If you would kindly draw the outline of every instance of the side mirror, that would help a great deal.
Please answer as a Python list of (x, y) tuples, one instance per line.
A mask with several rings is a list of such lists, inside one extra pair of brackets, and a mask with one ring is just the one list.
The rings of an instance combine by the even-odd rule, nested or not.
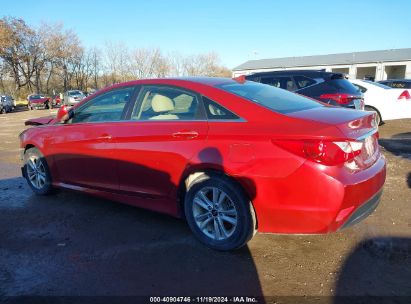
[(68, 106), (61, 106), (57, 113), (57, 120), (59, 123), (63, 123), (67, 121), (71, 118), (72, 115), (67, 107)]

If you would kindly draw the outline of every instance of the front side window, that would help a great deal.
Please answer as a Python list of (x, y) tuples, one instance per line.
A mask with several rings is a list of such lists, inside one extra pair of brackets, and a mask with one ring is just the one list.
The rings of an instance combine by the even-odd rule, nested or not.
[(200, 113), (199, 101), (196, 95), (181, 89), (170, 87), (148, 86), (143, 88), (143, 89), (139, 96), (139, 99), (133, 111), (131, 119), (136, 120), (194, 120), (199, 118)]
[(90, 100), (79, 108), (75, 110), (74, 116), (71, 121), (71, 123), (100, 122), (114, 121), (118, 121), (122, 119), (123, 113), (127, 105), (130, 100), (134, 90), (134, 87), (128, 87), (126, 88), (118, 89), (101, 94)]

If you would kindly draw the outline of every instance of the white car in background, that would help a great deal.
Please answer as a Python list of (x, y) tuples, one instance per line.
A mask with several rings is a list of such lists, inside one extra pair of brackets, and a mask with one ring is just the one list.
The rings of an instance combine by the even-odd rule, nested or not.
[(85, 98), (85, 94), (82, 91), (78, 90), (70, 90), (64, 93), (63, 101), (63, 104), (67, 106), (72, 106), (80, 102), (81, 101)]
[(411, 118), (411, 90), (392, 88), (379, 83), (366, 80), (350, 79), (348, 80), (363, 93), (365, 106), (365, 110), (372, 111), (377, 113), (377, 121), (380, 125), (383, 121), (390, 120), (407, 118)]

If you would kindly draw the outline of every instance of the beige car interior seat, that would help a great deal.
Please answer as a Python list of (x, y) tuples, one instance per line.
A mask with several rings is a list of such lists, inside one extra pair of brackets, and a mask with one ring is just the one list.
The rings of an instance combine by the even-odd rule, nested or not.
[(152, 109), (154, 112), (159, 113), (159, 115), (148, 118), (151, 120), (169, 120), (180, 119), (177, 115), (169, 113), (175, 109), (173, 101), (169, 98), (165, 96), (158, 94), (156, 94), (153, 98), (151, 103)]

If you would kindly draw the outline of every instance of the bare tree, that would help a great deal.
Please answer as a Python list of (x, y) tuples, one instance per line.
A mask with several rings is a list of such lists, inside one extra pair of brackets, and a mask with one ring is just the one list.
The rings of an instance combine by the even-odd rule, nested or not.
[(35, 91), (39, 93), (48, 93), (67, 90), (71, 88), (86, 90), (90, 87), (97, 88), (133, 79), (151, 78), (173, 76), (230, 76), (231, 72), (221, 64), (218, 55), (214, 52), (186, 56), (176, 51), (165, 56), (160, 48), (138, 48), (130, 50), (124, 44), (107, 42), (103, 50), (94, 47), (87, 50), (82, 46), (80, 40), (74, 31), (64, 29), (63, 24), (42, 24), (37, 28), (31, 28), (21, 19), (5, 17), (0, 20), (0, 89), (21, 95)]
[(170, 70), (170, 65), (166, 57), (165, 58), (159, 49), (146, 49), (142, 48), (140, 49), (136, 49), (132, 52), (131, 59), (131, 73), (134, 77), (138, 79), (158, 77), (164, 77), (168, 75)]

